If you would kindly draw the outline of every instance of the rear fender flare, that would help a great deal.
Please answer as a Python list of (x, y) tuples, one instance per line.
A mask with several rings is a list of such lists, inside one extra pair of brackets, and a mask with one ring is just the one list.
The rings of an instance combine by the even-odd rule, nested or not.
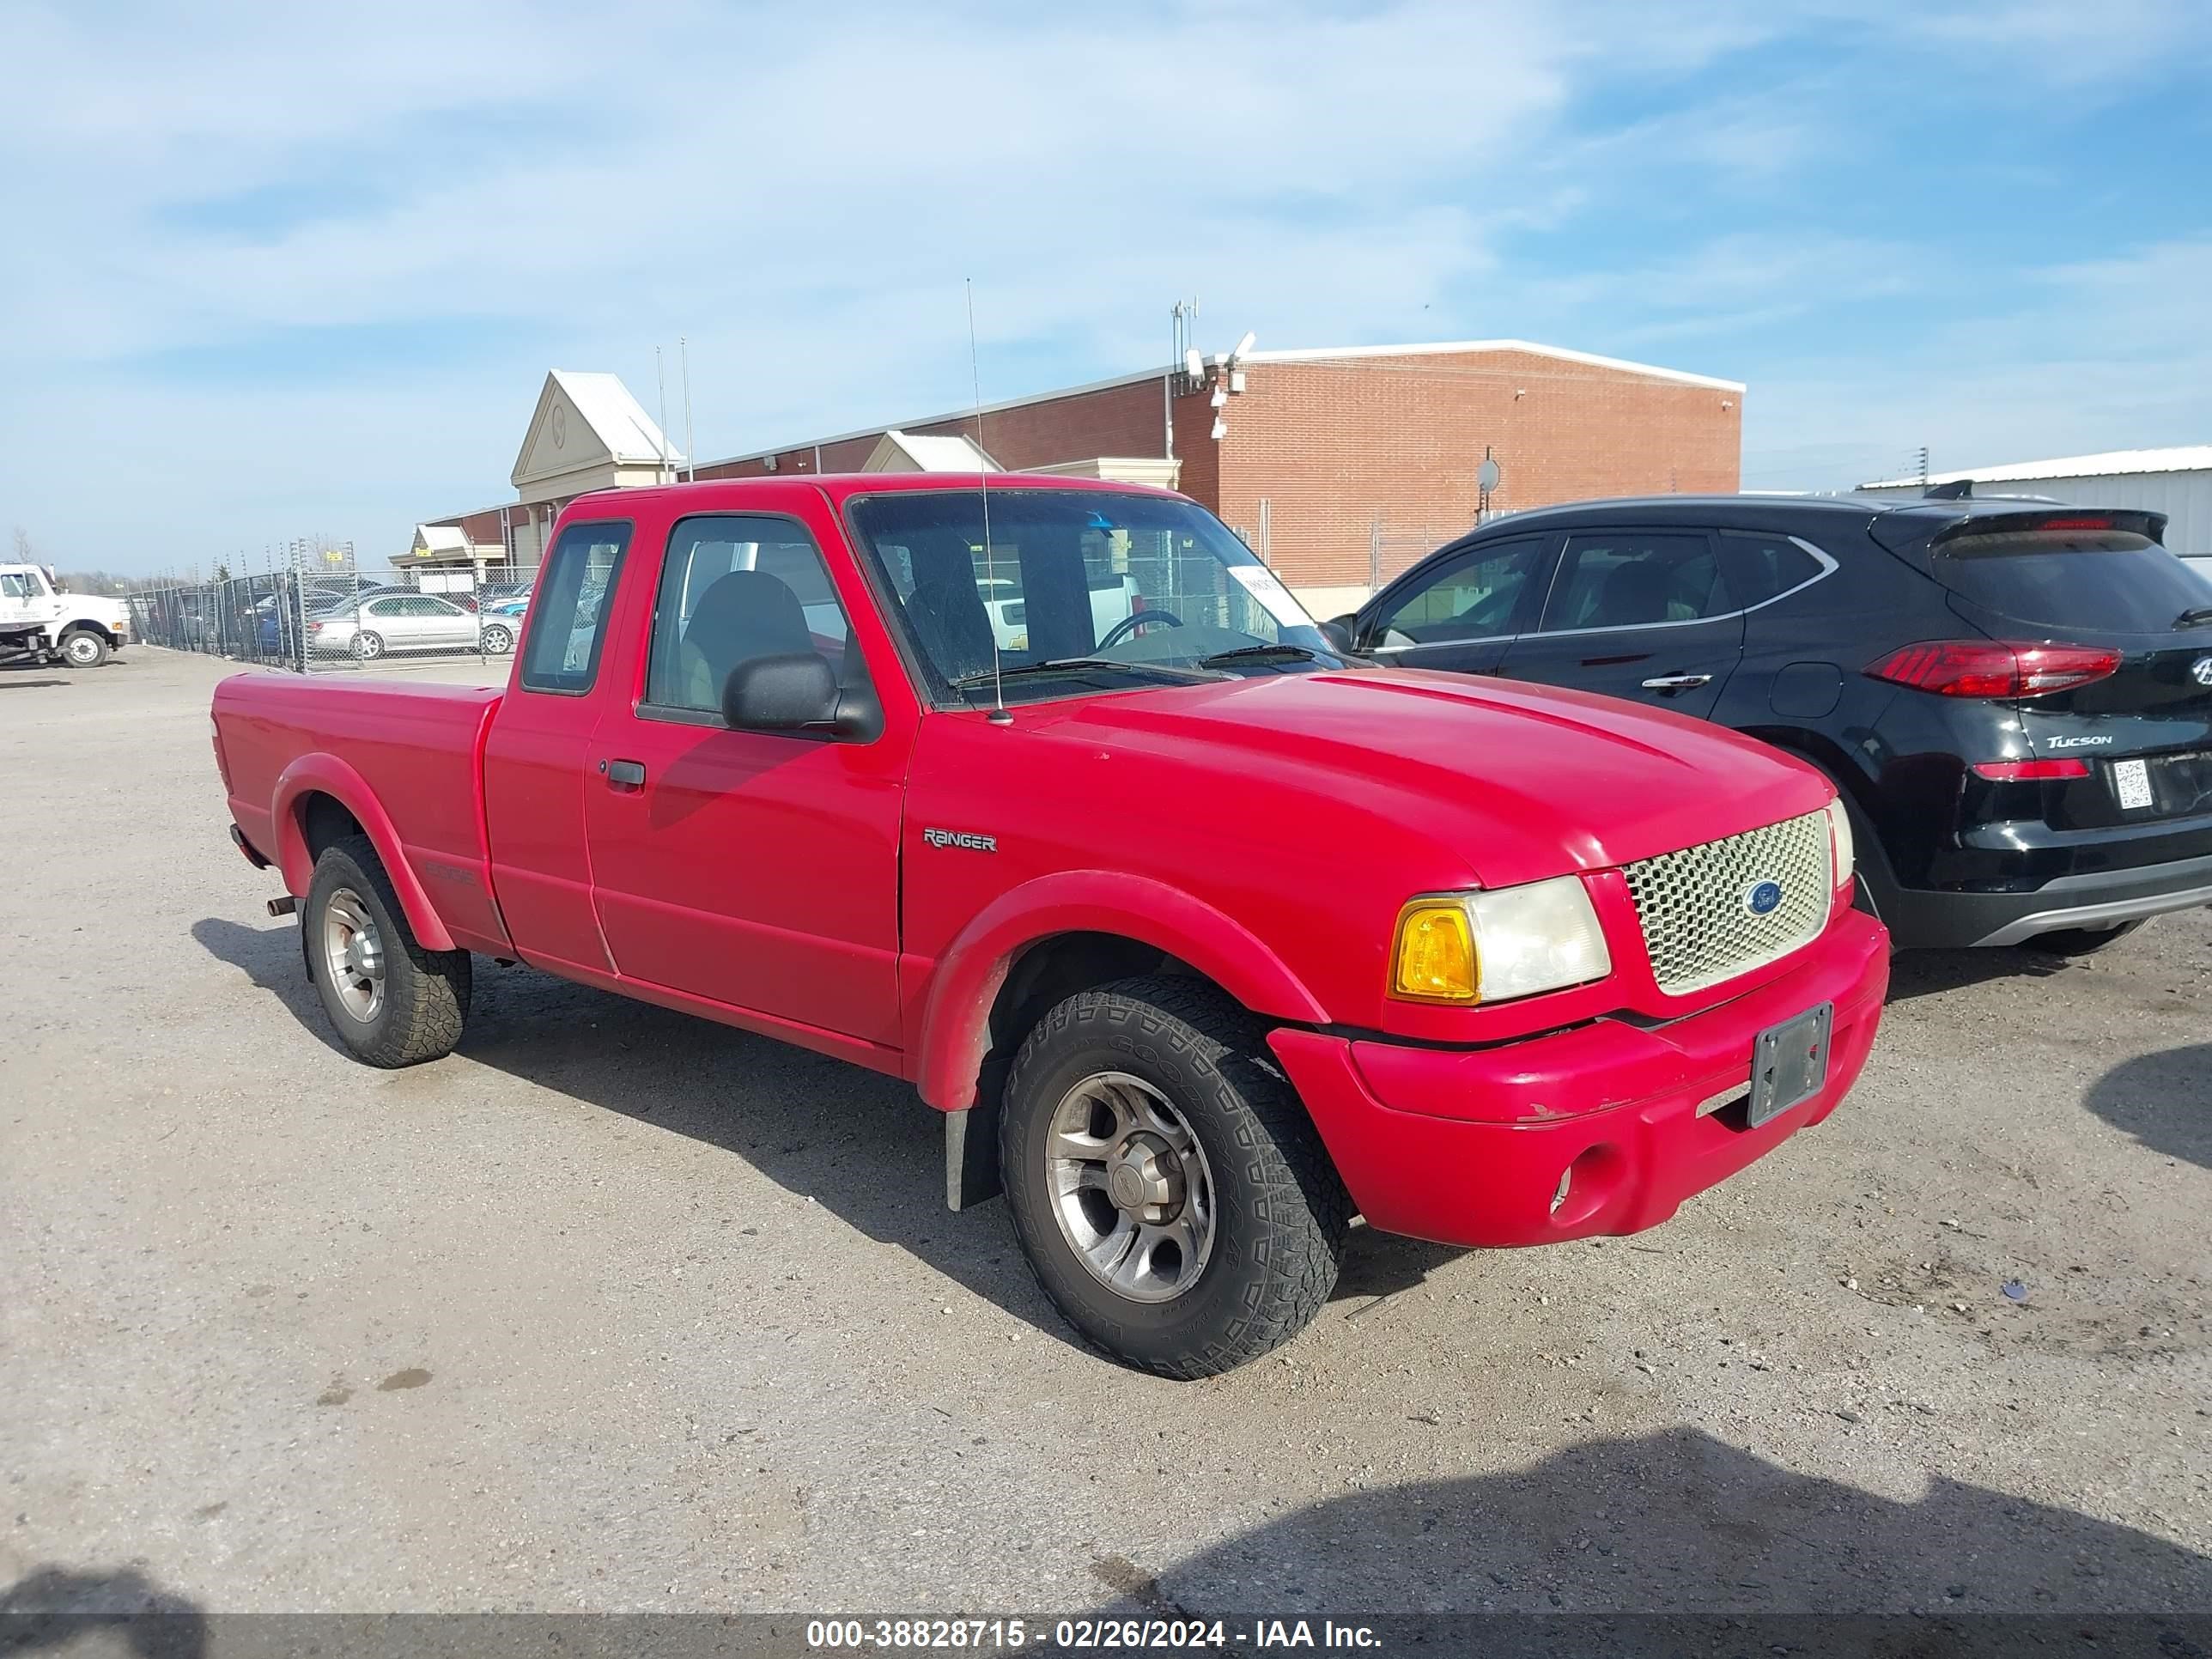
[(914, 1080), (927, 1103), (944, 1112), (964, 1111), (975, 1105), (977, 1079), (991, 1040), (988, 1024), (993, 1006), (1013, 963), (1030, 946), (1054, 935), (1081, 932), (1117, 935), (1159, 949), (1207, 976), (1254, 1012), (1290, 1022), (1324, 1024), (1328, 1018), (1321, 1005), (1270, 948), (1244, 926), (1180, 889), (1145, 878), (1102, 871), (1073, 871), (1042, 877), (1000, 896), (972, 920), (939, 961), (908, 1050), (918, 1055)]
[(404, 853), (398, 833), (368, 784), (349, 763), (319, 751), (297, 757), (281, 774), (273, 793), (272, 817), (277, 846), (274, 852), (289, 891), (296, 897), (307, 895), (313, 868), (298, 805), (303, 795), (318, 793), (331, 796), (351, 813), (372, 842), (392, 881), (417, 942), (427, 951), (448, 951), (457, 948)]

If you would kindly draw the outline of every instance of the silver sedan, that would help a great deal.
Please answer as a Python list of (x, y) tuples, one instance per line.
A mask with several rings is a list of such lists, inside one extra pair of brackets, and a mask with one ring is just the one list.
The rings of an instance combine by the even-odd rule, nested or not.
[(477, 614), (432, 594), (389, 595), (329, 606), (306, 619), (309, 647), (319, 655), (350, 655), (359, 660), (372, 660), (391, 653), (512, 648), (513, 630), (501, 629), (500, 646), (482, 637), (494, 631), (482, 624)]

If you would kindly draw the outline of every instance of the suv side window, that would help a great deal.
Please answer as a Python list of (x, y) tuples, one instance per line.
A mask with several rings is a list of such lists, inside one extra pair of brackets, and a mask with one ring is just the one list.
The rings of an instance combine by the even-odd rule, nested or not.
[(719, 718), (722, 686), (736, 665), (765, 656), (817, 652), (837, 672), (842, 684), (860, 671), (847, 645), (850, 629), (820, 553), (808, 531), (794, 520), (774, 516), (718, 514), (684, 519), (672, 532), (656, 598), (644, 705)]
[(1540, 565), (1544, 542), (1534, 538), (1515, 541), (1486, 543), (1447, 562), (1430, 579), (1393, 601), (1390, 609), (1378, 616), (1370, 631), (1371, 648), (1382, 651), (1507, 635), (1526, 585)]
[(625, 521), (574, 524), (562, 532), (537, 580), (519, 682), (524, 689), (568, 695), (581, 695), (592, 688), (602, 652), (605, 614), (633, 530)]
[(1547, 605), (1540, 632), (1552, 632), (1642, 627), (1722, 616), (1739, 607), (1730, 599), (1711, 538), (1701, 532), (1653, 532), (1626, 531), (1577, 534), (1568, 538)]
[(1737, 608), (1747, 609), (1765, 602), (1819, 577), (1828, 568), (1805, 549), (1784, 535), (1759, 532), (1723, 532), (1719, 538), (1727, 584)]

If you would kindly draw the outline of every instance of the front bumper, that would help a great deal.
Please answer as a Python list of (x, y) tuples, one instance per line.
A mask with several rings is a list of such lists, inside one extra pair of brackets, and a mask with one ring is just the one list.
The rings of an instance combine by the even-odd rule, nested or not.
[[(1856, 911), (1844, 911), (1791, 970), (1729, 1002), (1659, 1026), (1605, 1018), (1557, 1034), (1477, 1050), (1421, 1048), (1285, 1027), (1269, 1036), (1270, 1046), (1304, 1101), (1362, 1214), (1374, 1228), (1462, 1246), (1508, 1247), (1639, 1231), (1668, 1218), (1685, 1200), (1714, 1185), (1832, 1111), (1858, 1077), (1877, 1030), (1888, 977), (1888, 940), (1880, 924)], [(1745, 1128), (1740, 1105), (1701, 1115), (1699, 1106), (1746, 1090), (1757, 1034), (1826, 1000), (1835, 1004), (1826, 1082), (1815, 1096), (1758, 1128)]]

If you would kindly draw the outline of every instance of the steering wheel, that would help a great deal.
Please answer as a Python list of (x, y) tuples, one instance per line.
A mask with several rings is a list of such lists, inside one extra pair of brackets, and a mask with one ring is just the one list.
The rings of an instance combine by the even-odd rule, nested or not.
[(1156, 623), (1178, 628), (1184, 625), (1182, 620), (1173, 612), (1154, 608), (1132, 613), (1114, 625), (1093, 649), (1103, 651), (1140, 628)]

